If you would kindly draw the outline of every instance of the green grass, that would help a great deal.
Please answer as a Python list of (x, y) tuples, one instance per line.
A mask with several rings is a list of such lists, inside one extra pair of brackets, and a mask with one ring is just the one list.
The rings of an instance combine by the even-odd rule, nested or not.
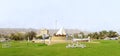
[[(46, 46), (48, 45), (40, 44), (29, 43), (22, 41), (24, 42), (18, 41), (17, 42), (15, 41), (10, 42), (11, 46), (10, 48), (2, 48), (0, 45), (0, 56), (120, 56), (120, 44), (118, 40), (114, 41), (116, 40), (106, 40), (108, 41), (102, 40), (97, 41), (101, 43), (83, 43), (86, 44), (87, 47), (85, 48), (67, 48), (64, 46), (68, 45), (66, 43), (62, 44), (57, 44)], [(1, 46), (3, 44), (1, 43), (0, 43)]]

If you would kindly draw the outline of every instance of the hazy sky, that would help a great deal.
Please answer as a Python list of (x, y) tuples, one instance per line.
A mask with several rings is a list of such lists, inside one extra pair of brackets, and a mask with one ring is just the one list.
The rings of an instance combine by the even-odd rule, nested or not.
[(120, 30), (120, 0), (0, 0), (0, 28), (36, 28), (38, 29), (43, 27), (44, 28), (55, 28), (55, 22), (57, 19), (57, 28), (62, 27), (72, 29), (79, 29), (91, 31), (108, 30)]

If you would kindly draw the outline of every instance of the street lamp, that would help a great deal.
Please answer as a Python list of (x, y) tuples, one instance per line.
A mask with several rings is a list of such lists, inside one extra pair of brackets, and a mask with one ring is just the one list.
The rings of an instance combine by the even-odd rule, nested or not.
[(43, 41), (44, 45), (45, 43), (45, 34), (42, 35)]

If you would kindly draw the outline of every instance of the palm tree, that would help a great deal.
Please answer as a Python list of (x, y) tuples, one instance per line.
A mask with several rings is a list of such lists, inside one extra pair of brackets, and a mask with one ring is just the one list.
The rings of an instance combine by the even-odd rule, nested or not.
[(27, 32), (26, 35), (28, 41), (34, 39), (32, 38), (36, 37), (36, 33), (33, 31), (29, 32)]
[(111, 38), (112, 37), (118, 37), (120, 35), (116, 32), (111, 30), (110, 32), (109, 30), (109, 35), (107, 35)]

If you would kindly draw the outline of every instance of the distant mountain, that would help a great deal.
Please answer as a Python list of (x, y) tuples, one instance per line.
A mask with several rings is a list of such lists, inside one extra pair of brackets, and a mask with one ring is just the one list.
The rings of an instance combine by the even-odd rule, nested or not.
[[(19, 32), (28, 32), (33, 31), (39, 34), (40, 33), (40, 29), (36, 29), (28, 28), (30, 29), (20, 28), (0, 28), (0, 34), (7, 34)], [(87, 31), (83, 31), (76, 29), (65, 29), (66, 33), (70, 34), (83, 32), (86, 34), (91, 33)], [(52, 35), (58, 31), (60, 29), (54, 30), (56, 29), (47, 29), (49, 30), (49, 34)]]
[(24, 32), (35, 31), (36, 32), (38, 30), (34, 29), (30, 29), (18, 28), (0, 28), (0, 34), (7, 34), (19, 32)]
[[(66, 33), (70, 34), (83, 32), (83, 33), (87, 34), (91, 32), (86, 31), (82, 31), (77, 29), (65, 29)], [(55, 30), (53, 29), (49, 29), (50, 36), (51, 35), (52, 35), (58, 31), (60, 29)]]

